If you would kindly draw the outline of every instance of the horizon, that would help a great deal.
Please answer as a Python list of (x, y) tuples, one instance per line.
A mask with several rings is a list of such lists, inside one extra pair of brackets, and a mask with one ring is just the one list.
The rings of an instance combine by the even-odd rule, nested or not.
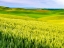
[(57, 9), (64, 9), (64, 0), (43, 0), (45, 1), (41, 0), (0, 0), (0, 6), (4, 6), (14, 8), (18, 7), (16, 8), (44, 8)]
[(4, 6), (0, 6), (0, 7), (4, 7), (15, 8), (19, 8), (30, 9), (64, 9), (64, 8), (41, 8), (29, 7), (14, 7)]

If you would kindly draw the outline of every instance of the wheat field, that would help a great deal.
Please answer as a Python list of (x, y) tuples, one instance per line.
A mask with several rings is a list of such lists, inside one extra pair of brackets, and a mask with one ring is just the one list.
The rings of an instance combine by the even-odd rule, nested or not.
[(2, 17), (0, 17), (0, 48), (64, 48), (64, 24), (59, 23), (61, 22), (57, 23), (52, 23), (51, 21), (51, 23), (43, 21), (31, 20), (18, 19), (14, 19)]

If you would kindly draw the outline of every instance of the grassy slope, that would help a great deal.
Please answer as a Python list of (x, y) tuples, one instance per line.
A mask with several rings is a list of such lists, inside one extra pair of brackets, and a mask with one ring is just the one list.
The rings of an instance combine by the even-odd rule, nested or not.
[[(18, 12), (15, 11), (9, 12), (10, 11), (5, 12), (7, 11), (2, 12), (4, 11), (0, 11), (0, 47), (3, 48), (64, 48), (64, 16), (63, 15), (59, 15), (58, 10), (56, 11), (54, 11), (50, 14), (47, 13), (47, 15), (45, 12), (44, 16), (41, 12), (40, 14), (38, 10), (38, 12), (28, 11), (27, 13), (26, 9), (24, 12), (24, 10), (21, 12), (16, 11)], [(57, 14), (52, 14), (52, 13), (56, 13)]]
[[(12, 15), (9, 15), (5, 14), (7, 15), (3, 14), (3, 16), (1, 13), (0, 18), (0, 35), (1, 33), (0, 38), (0, 44), (1, 46), (0, 47), (3, 48), (22, 48), (20, 47), (25, 48), (42, 48), (40, 47), (45, 48), (61, 48), (59, 47), (63, 48), (64, 46), (64, 40), (63, 42), (64, 38), (64, 34), (63, 36), (64, 32), (64, 24), (59, 24), (52, 22), (54, 23), (40, 21), (36, 21), (36, 19), (32, 20), (31, 21), (28, 17), (28, 21), (26, 17), (24, 18), (25, 17), (21, 17), (19, 16), (17, 20), (17, 17)], [(22, 19), (23, 18), (25, 19)]]
[(55, 15), (46, 17), (38, 18), (38, 20), (43, 21), (54, 23), (59, 23), (59, 24), (63, 23), (64, 25), (64, 15)]
[(23, 10), (24, 9), (18, 10), (13, 10), (15, 9), (11, 10), (6, 9), (8, 10), (4, 9), (1, 9), (3, 10), (0, 10), (0, 14), (7, 14), (20, 16), (26, 16), (34, 18), (38, 18), (47, 16), (54, 15), (52, 13), (54, 12), (47, 10), (29, 10), (27, 9)]

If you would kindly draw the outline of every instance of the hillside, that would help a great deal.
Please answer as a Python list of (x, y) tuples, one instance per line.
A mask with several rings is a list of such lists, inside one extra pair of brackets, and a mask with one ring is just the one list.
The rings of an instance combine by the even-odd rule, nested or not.
[(19, 8), (12, 8), (0, 6), (0, 48), (64, 48), (64, 9), (37, 9), (39, 8), (35, 9), (31, 9)]
[(60, 15), (64, 15), (64, 9), (49, 9), (37, 8), (32, 9), (28, 8), (12, 8), (1, 6), (0, 7), (0, 14), (7, 14), (20, 16), (26, 16), (34, 18), (38, 18), (47, 16)]

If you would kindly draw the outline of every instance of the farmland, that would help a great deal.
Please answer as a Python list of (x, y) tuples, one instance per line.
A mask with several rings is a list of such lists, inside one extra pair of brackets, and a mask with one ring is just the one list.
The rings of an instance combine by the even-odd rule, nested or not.
[(26, 10), (24, 11), (24, 9), (22, 9), (23, 11), (20, 12), (19, 10), (17, 11), (18, 10), (13, 10), (13, 11), (8, 8), (3, 11), (1, 8), (0, 13), (0, 48), (64, 48), (64, 17), (63, 12), (64, 14), (63, 9), (59, 10), (61, 9), (57, 10), (51, 10), (47, 9), (43, 11), (41, 10), (34, 11), (34, 9), (32, 10), (28, 10), (30, 11)]

